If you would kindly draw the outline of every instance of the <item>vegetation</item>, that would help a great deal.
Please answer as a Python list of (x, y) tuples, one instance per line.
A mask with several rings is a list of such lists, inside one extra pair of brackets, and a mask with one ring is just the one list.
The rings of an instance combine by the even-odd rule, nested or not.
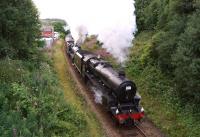
[(59, 32), (60, 36), (60, 38), (64, 39), (67, 34), (69, 34), (69, 31), (65, 31), (63, 24), (60, 22), (55, 22), (53, 23), (54, 31)]
[(34, 56), (37, 52), (36, 48), (39, 46), (38, 42), (35, 40), (39, 38), (39, 33), (40, 33), (39, 29), (40, 25), (38, 19), (38, 13), (36, 9), (31, 0), (25, 0), (21, 2), (17, 1), (7, 0), (3, 0), (0, 4), (0, 54), (0, 58), (8, 57), (10, 58), (27, 59), (31, 59), (36, 57)]
[(81, 131), (81, 135), (80, 136), (100, 137), (103, 137), (101, 128), (95, 117), (93, 112), (91, 112), (90, 107), (89, 109), (88, 105), (80, 93), (79, 89), (77, 87), (76, 83), (74, 82), (69, 70), (68, 69), (69, 67), (67, 63), (66, 64), (66, 60), (63, 50), (64, 42), (58, 41), (56, 46), (54, 48), (53, 57), (54, 61), (54, 65), (57, 73), (60, 80), (61, 86), (63, 87), (64, 93), (65, 98), (67, 102), (71, 104), (76, 110), (84, 115), (84, 119), (86, 120), (86, 124), (85, 126), (86, 130), (85, 131)]
[(198, 118), (198, 113), (193, 113), (191, 106), (186, 106), (182, 105), (181, 101), (175, 93), (174, 82), (160, 70), (160, 68), (152, 63), (154, 61), (150, 57), (150, 53), (152, 46), (152, 38), (153, 32), (144, 32), (139, 33), (135, 39), (134, 46), (131, 51), (130, 59), (127, 63), (126, 71), (128, 76), (135, 82), (138, 88), (138, 92), (142, 95), (142, 105), (145, 109), (146, 115), (159, 127), (170, 137), (198, 137), (200, 134), (199, 130), (200, 124)]
[(200, 80), (199, 76), (200, 72), (199, 70), (200, 66), (200, 58), (199, 53), (200, 43), (199, 38), (200, 18), (200, 2), (195, 0), (176, 0), (172, 1), (166, 0), (162, 1), (158, 0), (149, 1), (151, 0), (144, 0), (142, 1), (136, 0), (136, 11), (138, 22), (137, 22), (139, 30), (138, 34), (143, 31), (152, 31), (155, 33), (152, 37), (152, 46), (150, 50), (150, 57), (153, 61), (153, 63), (158, 66), (163, 73), (173, 79), (175, 84), (174, 85), (176, 89), (176, 94), (183, 100), (184, 104), (200, 104)]
[(50, 25), (54, 27), (54, 31), (59, 32), (60, 33), (60, 37), (62, 38), (66, 37), (64, 36), (70, 33), (70, 30), (65, 30), (65, 27), (69, 25), (67, 23), (65, 20), (59, 19), (41, 19), (40, 22), (44, 25)]
[(55, 22), (54, 24), (53, 22), (54, 30), (55, 31), (60, 33), (64, 33), (65, 35), (65, 30), (63, 24), (59, 22)]
[(187, 137), (189, 136), (194, 137), (200, 136), (200, 124), (199, 120), (200, 112), (199, 106), (200, 96), (200, 89), (199, 85), (200, 81), (200, 61), (199, 50), (200, 46), (199, 35), (200, 19), (199, 21), (200, 11), (200, 5), (199, 1), (191, 0), (175, 0), (171, 1), (167, 0), (136, 0), (135, 7), (136, 5), (136, 10), (138, 30), (130, 56), (127, 65), (127, 71), (130, 77), (135, 81), (138, 86), (139, 91), (142, 95), (143, 99), (143, 104), (147, 110), (147, 113), (150, 118), (170, 136), (174, 137), (178, 136)]
[(14, 136), (16, 133), (16, 136), (78, 136), (80, 132), (85, 129), (86, 122), (83, 115), (78, 111), (70, 105), (66, 103), (64, 99), (63, 92), (59, 87), (58, 81), (53, 71), (51, 66), (46, 62), (41, 62), (37, 65), (32, 62), (27, 62), (19, 60), (13, 60), (8, 59), (4, 60), (0, 60), (0, 66), (1, 64), (0, 73), (0, 92), (0, 118), (0, 136)]
[(12, 0), (3, 0), (0, 4), (0, 58), (0, 132), (0, 136), (5, 137), (29, 136), (40, 137), (62, 136), (63, 137), (98, 136), (90, 133), (88, 126), (88, 118), (86, 118), (84, 113), (74, 106), (68, 103), (64, 97), (63, 90), (60, 85), (57, 76), (54, 71), (52, 60), (48, 57), (50, 55), (38, 48), (43, 44), (37, 41), (40, 37), (40, 31), (39, 33), (40, 26), (38, 18), (38, 13), (31, 0), (14, 1)]
[(68, 26), (67, 22), (65, 20), (59, 19), (42, 19), (40, 20), (42, 24), (47, 25), (51, 25), (55, 23), (59, 23), (63, 25), (61, 26)]

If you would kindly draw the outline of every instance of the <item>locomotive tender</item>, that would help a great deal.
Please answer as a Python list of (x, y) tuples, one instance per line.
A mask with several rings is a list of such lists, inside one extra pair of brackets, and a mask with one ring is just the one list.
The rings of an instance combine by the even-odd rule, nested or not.
[(135, 83), (131, 81), (126, 78), (124, 73), (122, 72), (117, 73), (110, 64), (96, 55), (88, 51), (83, 50), (78, 46), (74, 44), (74, 41), (72, 36), (67, 36), (65, 40), (66, 52), (69, 57), (76, 68), (79, 72), (82, 77), (85, 81), (88, 81), (94, 85), (100, 87), (100, 89), (102, 89), (103, 94), (102, 96), (103, 100), (103, 104), (106, 106), (107, 110), (111, 112), (115, 119), (121, 124), (125, 124), (131, 122), (140, 121), (144, 116), (144, 109), (140, 106), (139, 101), (140, 103), (141, 98), (136, 92), (137, 89)]

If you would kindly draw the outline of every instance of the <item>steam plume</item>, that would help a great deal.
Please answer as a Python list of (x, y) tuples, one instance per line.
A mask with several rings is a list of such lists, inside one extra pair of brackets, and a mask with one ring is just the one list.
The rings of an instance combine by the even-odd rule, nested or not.
[[(102, 48), (106, 48), (114, 57), (118, 59), (118, 61), (122, 62), (125, 60), (128, 53), (128, 49), (132, 44), (131, 45), (133, 37), (134, 39), (133, 33), (135, 33), (136, 29), (136, 18), (134, 13), (135, 9), (133, 0), (96, 0), (90, 1), (92, 0), (86, 0), (85, 2), (89, 5), (87, 5), (83, 4), (83, 6), (79, 9), (77, 9), (78, 14), (77, 18), (81, 18), (82, 19), (69, 18), (67, 19), (71, 28), (73, 36), (77, 39), (78, 34), (80, 37), (80, 33), (82, 33), (82, 37), (87, 32), (90, 34), (98, 34), (98, 39), (102, 42), (104, 43)], [(79, 29), (78, 33), (77, 31), (77, 26)], [(89, 4), (86, 1), (87, 1), (91, 4)]]
[(88, 33), (87, 28), (85, 26), (81, 25), (82, 26), (78, 26), (76, 29), (77, 34), (78, 32), (78, 38), (76, 43), (81, 46), (82, 43), (83, 45), (84, 40), (85, 40)]
[[(134, 5), (134, 0), (50, 0), (52, 1), (46, 0), (33, 0), (38, 6), (41, 11), (41, 18), (61, 18), (66, 20), (70, 26), (73, 36), (77, 41), (78, 35), (77, 28), (81, 27), (85, 28), (89, 34), (97, 34), (100, 41), (104, 43), (103, 47), (113, 54), (119, 61), (124, 61), (126, 57), (127, 53), (127, 48), (131, 46), (131, 42), (133, 38), (133, 34), (136, 30), (136, 19), (134, 13), (135, 10)], [(48, 10), (52, 8), (54, 10)]]

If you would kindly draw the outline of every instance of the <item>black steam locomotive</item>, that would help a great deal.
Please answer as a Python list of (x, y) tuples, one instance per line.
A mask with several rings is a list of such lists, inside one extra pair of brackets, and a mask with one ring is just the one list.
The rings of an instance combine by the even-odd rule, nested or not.
[(141, 98), (136, 92), (137, 89), (135, 83), (129, 80), (125, 77), (125, 73), (123, 71), (117, 72), (116, 72), (110, 64), (96, 55), (88, 51), (83, 50), (78, 46), (74, 44), (74, 42), (73, 37), (69, 36), (65, 38), (66, 52), (70, 59), (85, 81), (89, 81), (91, 83), (95, 86), (97, 86), (101, 88), (103, 93), (103, 103), (106, 107), (120, 124), (125, 124), (130, 121), (133, 122), (141, 120), (144, 116), (144, 111), (142, 107), (140, 107), (139, 103), (141, 99)]

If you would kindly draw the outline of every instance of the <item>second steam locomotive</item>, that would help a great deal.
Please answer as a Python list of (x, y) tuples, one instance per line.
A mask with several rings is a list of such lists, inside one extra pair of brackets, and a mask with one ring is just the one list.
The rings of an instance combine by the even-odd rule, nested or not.
[(91, 52), (83, 50), (78, 46), (74, 44), (74, 41), (72, 36), (67, 36), (65, 40), (66, 52), (69, 57), (77, 70), (78, 70), (80, 74), (85, 81), (89, 81), (92, 85), (97, 86), (102, 90), (102, 97), (103, 103), (106, 107), (120, 124), (125, 124), (131, 122), (140, 121), (144, 116), (144, 111), (140, 104), (141, 97), (138, 95), (137, 90), (135, 83), (126, 78), (125, 73), (122, 71), (118, 72), (114, 70), (112, 66), (106, 61)]

